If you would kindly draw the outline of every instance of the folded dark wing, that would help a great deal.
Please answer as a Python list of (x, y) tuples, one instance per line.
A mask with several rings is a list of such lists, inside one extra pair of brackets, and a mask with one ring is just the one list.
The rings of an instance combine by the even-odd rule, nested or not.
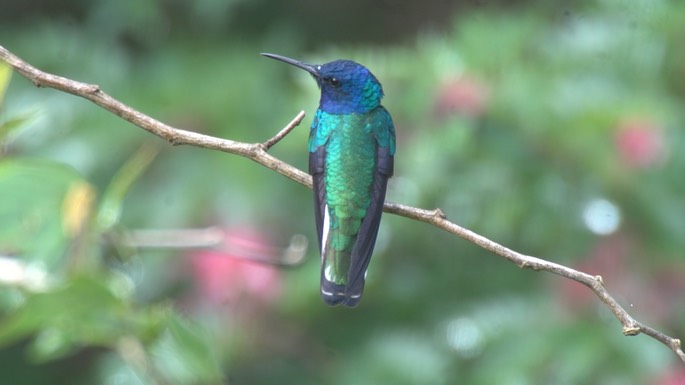
[(309, 173), (311, 174), (313, 183), (314, 211), (318, 238), (319, 252), (321, 252), (322, 246), (324, 213), (326, 202), (325, 197), (326, 191), (324, 179), (325, 171), (325, 157), (326, 155), (325, 146), (320, 146), (317, 150), (309, 153)]
[(348, 282), (346, 290), (348, 301), (347, 306), (353, 306), (357, 304), (354, 301), (358, 302), (363, 291), (365, 280), (365, 274), (371, 258), (375, 244), (380, 224), (385, 198), (387, 187), (387, 181), (392, 176), (394, 167), (394, 157), (391, 155), (389, 147), (381, 147), (379, 146), (377, 150), (376, 169), (374, 173), (374, 178), (372, 186), (372, 199), (361, 225), (355, 245), (352, 251), (350, 269), (348, 275)]

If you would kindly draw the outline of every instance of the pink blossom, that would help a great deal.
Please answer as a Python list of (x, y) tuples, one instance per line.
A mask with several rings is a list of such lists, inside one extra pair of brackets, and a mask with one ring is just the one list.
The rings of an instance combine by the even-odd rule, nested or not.
[(661, 164), (666, 159), (667, 153), (667, 148), (663, 132), (653, 121), (638, 119), (632, 119), (619, 123), (615, 135), (615, 141), (622, 164), (628, 168), (637, 169), (646, 168)]
[(244, 299), (249, 301), (270, 302), (276, 299), (281, 292), (281, 277), (277, 267), (248, 259), (255, 256), (267, 259), (272, 252), (262, 236), (256, 233), (247, 231), (226, 231), (225, 249), (195, 251), (190, 256), (191, 273), (201, 297), (211, 304), (237, 303)]
[(669, 369), (664, 373), (658, 377), (654, 384), (659, 385), (685, 385), (685, 369), (678, 367), (674, 367)]
[(471, 117), (481, 116), (484, 112), (487, 106), (489, 98), (489, 92), (485, 84), (475, 78), (467, 76), (464, 76), (446, 81), (441, 85), (437, 91), (437, 97), (435, 108), (437, 116), (443, 118), (455, 113)]

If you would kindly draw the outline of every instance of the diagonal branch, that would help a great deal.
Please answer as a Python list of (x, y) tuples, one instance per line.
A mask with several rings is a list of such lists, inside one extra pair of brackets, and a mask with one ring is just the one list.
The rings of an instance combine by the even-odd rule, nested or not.
[[(306, 173), (268, 154), (268, 149), (279, 141), (304, 119), (304, 112), (300, 112), (288, 125), (272, 138), (263, 143), (244, 143), (214, 137), (172, 127), (131, 108), (102, 91), (97, 85), (75, 81), (41, 71), (22, 60), (0, 45), (0, 58), (16, 71), (39, 87), (52, 88), (84, 98), (119, 116), (123, 119), (175, 145), (183, 144), (226, 152), (248, 158), (297, 182), (311, 188), (311, 177)], [(593, 291), (604, 304), (608, 307), (622, 325), (623, 335), (632, 336), (642, 333), (647, 335), (667, 346), (685, 363), (685, 354), (681, 348), (680, 340), (669, 336), (634, 319), (614, 298), (606, 289), (601, 276), (595, 276), (555, 263), (516, 252), (450, 221), (440, 209), (427, 210), (390, 202), (386, 202), (383, 211), (429, 224), (460, 237), (510, 261), (520, 267), (540, 271), (545, 271), (568, 278), (583, 284)]]
[(262, 144), (265, 151), (267, 151), (286, 136), (288, 134), (297, 126), (299, 125), (305, 116), (305, 112), (301, 111), (294, 119), (279, 132), (273, 137)]

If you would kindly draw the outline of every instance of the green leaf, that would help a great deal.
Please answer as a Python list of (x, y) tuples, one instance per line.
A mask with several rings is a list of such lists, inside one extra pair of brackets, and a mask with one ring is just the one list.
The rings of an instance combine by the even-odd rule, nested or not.
[(4, 63), (0, 63), (0, 106), (2, 106), (6, 90), (10, 82), (11, 78), (11, 70), (10, 66)]
[(33, 358), (42, 359), (54, 358), (70, 351), (74, 346), (84, 343), (109, 346), (125, 327), (122, 316), (126, 306), (112, 291), (103, 280), (87, 277), (80, 277), (50, 291), (29, 295), (24, 305), (16, 312), (5, 319), (0, 325), (0, 346), (7, 345), (38, 332), (38, 337), (32, 347)]
[(158, 344), (152, 349), (156, 364), (162, 373), (166, 374), (171, 383), (178, 384), (208, 384), (221, 383), (222, 373), (217, 356), (213, 349), (213, 339), (197, 324), (173, 315), (168, 321), (167, 329)]
[(12, 117), (1, 123), (0, 124), (0, 139), (4, 139), (10, 134), (14, 131), (25, 126), (25, 124), (32, 120), (38, 115), (38, 111), (28, 111), (14, 117)]
[(0, 161), (0, 253), (18, 256), (25, 260), (43, 264), (47, 270), (58, 268), (63, 257), (67, 251), (71, 240), (80, 233), (91, 214), (91, 203), (95, 195), (93, 188), (72, 168), (49, 161), (14, 158)]
[(37, 361), (51, 360), (72, 352), (83, 346), (100, 346), (112, 348), (116, 347), (122, 337), (133, 338), (142, 342), (157, 340), (162, 326), (166, 324), (163, 320), (169, 317), (169, 312), (162, 307), (152, 307), (139, 310), (132, 306), (128, 297), (121, 295), (115, 276), (79, 276), (64, 284), (42, 293), (28, 294), (24, 304), (0, 322), (0, 346), (7, 346), (19, 340), (34, 335), (36, 336), (30, 348), (31, 357)]

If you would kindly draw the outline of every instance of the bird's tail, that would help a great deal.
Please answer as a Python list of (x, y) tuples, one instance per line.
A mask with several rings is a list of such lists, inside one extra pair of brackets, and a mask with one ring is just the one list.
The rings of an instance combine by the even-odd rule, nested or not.
[[(345, 235), (343, 231), (332, 231), (331, 237), (327, 237), (327, 241), (322, 250), (322, 257), (323, 261), (321, 271), (321, 295), (324, 302), (331, 306), (340, 305), (344, 305), (350, 307), (354, 307), (360, 302), (365, 283), (365, 266), (363, 269), (355, 264), (355, 259), (352, 255), (353, 248), (356, 238), (356, 234), (352, 236)], [(334, 230), (341, 230), (339, 227)]]
[(357, 306), (361, 299), (365, 284), (365, 280), (363, 276), (355, 281), (351, 281), (346, 284), (338, 284), (327, 279), (325, 272), (322, 270), (321, 277), (321, 297), (325, 303), (332, 306), (339, 305), (343, 305), (349, 307), (353, 307)]

